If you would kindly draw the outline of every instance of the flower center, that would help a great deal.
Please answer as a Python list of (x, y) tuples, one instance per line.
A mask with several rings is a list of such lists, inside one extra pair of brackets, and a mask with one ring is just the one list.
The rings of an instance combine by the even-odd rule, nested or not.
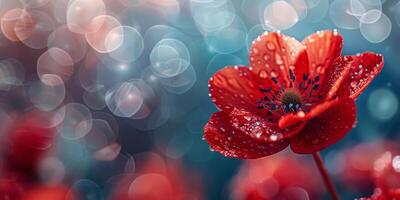
[(322, 97), (318, 92), (320, 85), (321, 81), (319, 75), (311, 77), (308, 73), (302, 74), (302, 77), (295, 82), (296, 78), (293, 71), (289, 69), (290, 80), (290, 84), (286, 85), (275, 78), (272, 78), (272, 83), (273, 85), (267, 88), (259, 88), (260, 92), (264, 94), (264, 96), (256, 102), (257, 108), (265, 111), (266, 119), (272, 122), (278, 120), (280, 116), (284, 115), (288, 113), (296, 113), (301, 111), (305, 112), (309, 112), (312, 106), (313, 105), (321, 101)]
[(297, 112), (301, 110), (301, 103), (302, 105), (301, 95), (294, 89), (290, 88), (290, 89), (285, 90), (281, 97), (281, 101), (283, 108), (284, 109), (286, 113), (293, 112)]

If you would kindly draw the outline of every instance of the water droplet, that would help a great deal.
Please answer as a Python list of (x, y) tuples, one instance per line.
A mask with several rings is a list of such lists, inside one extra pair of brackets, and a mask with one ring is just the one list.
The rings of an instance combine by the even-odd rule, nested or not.
[(259, 72), (259, 77), (263, 79), (266, 79), (267, 77), (268, 76), (266, 71), (262, 70)]
[(272, 141), (276, 141), (278, 138), (278, 136), (274, 134), (270, 136), (270, 140)]
[(276, 48), (274, 44), (269, 42), (268, 44), (267, 42), (267, 48), (272, 51), (274, 51)]
[(278, 76), (276, 72), (274, 71), (271, 72), (271, 77), (274, 78), (276, 78)]
[(282, 65), (283, 63), (283, 61), (280, 55), (279, 54), (275, 54), (275, 61), (277, 65)]
[(254, 54), (258, 54), (258, 52), (259, 52), (257, 48), (253, 48), (253, 50)]

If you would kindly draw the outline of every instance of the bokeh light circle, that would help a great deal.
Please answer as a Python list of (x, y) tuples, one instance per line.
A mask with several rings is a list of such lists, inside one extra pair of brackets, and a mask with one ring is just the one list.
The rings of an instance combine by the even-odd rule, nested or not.
[(124, 38), (121, 36), (124, 34), (122, 29), (113, 29), (121, 26), (120, 22), (114, 17), (109, 15), (101, 15), (92, 19), (91, 26), (98, 27), (95, 31), (85, 34), (85, 37), (90, 46), (98, 52), (103, 53), (107, 53), (115, 50), (120, 47), (122, 43)]
[(207, 76), (210, 77), (218, 71), (226, 66), (234, 66), (243, 65), (244, 63), (243, 59), (242, 59), (237, 56), (230, 54), (216, 54), (216, 55), (212, 57), (207, 65), (206, 72)]
[(89, 119), (92, 121), (88, 123), (92, 125), (90, 131), (84, 136), (83, 140), (87, 148), (91, 151), (95, 152), (107, 147), (108, 146), (113, 144), (117, 138), (118, 134), (118, 133), (114, 132), (113, 130), (107, 121), (103, 119)]
[(62, 123), (57, 126), (57, 130), (61, 135), (64, 138), (68, 140), (76, 140), (81, 138), (85, 136), (91, 129), (91, 123), (92, 115), (90, 111), (87, 107), (82, 104), (76, 103), (70, 103), (65, 105), (58, 110), (59, 115), (63, 115), (64, 117)]
[(299, 16), (295, 8), (290, 4), (285, 1), (274, 1), (267, 6), (264, 11), (264, 21), (266, 26), (276, 30), (284, 30), (288, 29), (294, 25), (299, 21)]
[(194, 20), (200, 32), (204, 34), (221, 30), (230, 25), (234, 21), (235, 17), (235, 12), (233, 4), (228, 0), (209, 0), (205, 1), (191, 0), (190, 5), (191, 13)]
[(19, 39), (16, 34), (15, 32), (15, 28), (16, 24), (20, 19), (24, 11), (22, 9), (18, 8), (14, 8), (7, 11), (1, 16), (1, 20), (0, 23), (2, 32), (7, 39), (14, 42), (19, 41)]
[(69, 29), (73, 32), (83, 34), (97, 31), (101, 24), (96, 24), (96, 26), (92, 26), (91, 22), (93, 18), (94, 18), (105, 13), (105, 3), (101, 0), (74, 0), (69, 2), (67, 13), (67, 25)]
[(29, 97), (34, 106), (41, 110), (45, 111), (49, 111), (53, 110), (59, 106), (63, 101), (66, 95), (66, 91), (63, 80), (59, 76), (52, 74), (43, 74), (40, 80), (31, 85), (29, 89)]
[(155, 74), (161, 77), (170, 77), (175, 76), (185, 71), (189, 64), (190, 60), (190, 55), (188, 50), (184, 43), (178, 40), (174, 39), (163, 39), (157, 43), (151, 52), (150, 55), (151, 68)]
[(25, 70), (23, 65), (17, 60), (13, 58), (6, 58), (8, 59), (1, 60), (0, 63), (0, 90), (6, 91), (16, 86), (22, 85), (25, 79)]
[(206, 43), (208, 44), (209, 50), (211, 52), (224, 53), (229, 54), (240, 50), (246, 46), (246, 37), (247, 29), (244, 23), (240, 17), (235, 15), (234, 21), (230, 25), (216, 31), (209, 33), (205, 36)]
[(113, 50), (109, 53), (112, 58), (121, 62), (128, 63), (133, 62), (141, 56), (144, 49), (144, 45), (143, 38), (137, 29), (129, 26), (118, 26), (120, 27), (113, 28), (107, 35), (105, 42), (106, 49)]
[(349, 0), (335, 0), (330, 4), (330, 8), (329, 10), (330, 16), (333, 22), (337, 27), (347, 29), (355, 29), (359, 28), (360, 25), (358, 20), (356, 16), (355, 16), (350, 12), (348, 11), (351, 11), (351, 1)]
[(73, 61), (69, 54), (63, 50), (58, 48), (50, 48), (39, 57), (37, 63), (37, 73), (40, 79), (43, 75), (48, 74), (54, 74), (58, 76), (65, 82), (70, 78), (74, 71), (74, 66)]
[(140, 91), (133, 82), (124, 82), (119, 84), (118, 84), (106, 92), (105, 99), (106, 104), (110, 111), (117, 116), (122, 117), (129, 117), (133, 116), (137, 112), (138, 112), (143, 103), (143, 99), (142, 95)]
[(23, 5), (29, 8), (38, 8), (46, 5), (52, 0), (19, 0)]
[(86, 54), (87, 49), (87, 45), (86, 42), (83, 37), (79, 34), (70, 31), (66, 25), (62, 25), (52, 32), (48, 38), (47, 44), (48, 48), (54, 48), (52, 47), (58, 48), (63, 50), (71, 56), (72, 60), (76, 63), (82, 60)]
[(390, 35), (392, 28), (392, 24), (389, 18), (383, 13), (381, 13), (380, 17), (375, 22), (371, 23), (362, 23), (361, 21), (361, 25), (360, 29), (361, 33), (365, 39), (372, 43), (379, 43), (385, 40)]
[(55, 28), (55, 24), (53, 19), (49, 15), (44, 12), (38, 11), (32, 10), (34, 11), (28, 11), (24, 10), (21, 16), (15, 25), (14, 31), (19, 40), (27, 46), (33, 49), (41, 49), (46, 47), (48, 38), (51, 33)]
[(390, 119), (397, 113), (399, 105), (398, 99), (397, 97), (391, 90), (387, 89), (377, 89), (370, 94), (368, 101), (368, 109), (372, 116), (380, 120), (386, 120)]
[(66, 200), (82, 199), (99, 200), (103, 200), (104, 196), (102, 191), (98, 184), (91, 180), (87, 179), (81, 179), (77, 181), (76, 181), (71, 187), (66, 197)]

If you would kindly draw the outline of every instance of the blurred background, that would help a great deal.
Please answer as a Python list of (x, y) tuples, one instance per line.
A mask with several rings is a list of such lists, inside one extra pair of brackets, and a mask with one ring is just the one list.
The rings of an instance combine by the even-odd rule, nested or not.
[(266, 199), (329, 199), (314, 165), (308, 156), (295, 155), (288, 149), (274, 156), (250, 161), (226, 158), (210, 149), (202, 137), (203, 127), (212, 113), (216, 110), (208, 95), (207, 81), (212, 74), (226, 65), (248, 65), (249, 46), (256, 37), (266, 31), (279, 31), (300, 40), (319, 30), (336, 29), (344, 36), (343, 55), (371, 51), (383, 54), (385, 59), (383, 71), (357, 100), (357, 126), (345, 138), (322, 153), (328, 169), (332, 174), (343, 200), (372, 195), (374, 188), (374, 171), (378, 170), (376, 163), (386, 159), (396, 171), (400, 172), (400, 157), (396, 157), (399, 125), (400, 68), (397, 61), (400, 54), (400, 3), (396, 0), (8, 0), (0, 0), (0, 111), (1, 135), (0, 199), (32, 199), (36, 200), (79, 199), (97, 200), (158, 199), (185, 200), (216, 199)]

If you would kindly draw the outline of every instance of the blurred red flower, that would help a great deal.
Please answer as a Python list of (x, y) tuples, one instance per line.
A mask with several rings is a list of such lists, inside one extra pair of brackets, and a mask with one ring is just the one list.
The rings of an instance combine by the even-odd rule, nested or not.
[[(54, 128), (49, 128), (45, 122), (51, 119), (45, 119), (44, 114), (39, 111), (32, 111), (16, 118), (9, 126), (6, 132), (4, 144), (3, 155), (6, 161), (4, 171), (17, 173), (30, 178), (36, 173), (38, 163), (42, 159), (52, 146), (56, 135)], [(40, 122), (39, 120), (45, 120)]]
[(221, 111), (213, 114), (204, 128), (204, 137), (212, 148), (229, 157), (248, 158), (257, 158), (273, 154), (286, 148), (289, 144), (294, 152), (305, 154), (317, 152), (335, 143), (347, 134), (355, 123), (356, 115), (356, 107), (354, 101), (381, 70), (383, 66), (383, 56), (368, 52), (351, 56), (341, 56), (342, 38), (336, 31), (320, 31), (307, 37), (303, 42), (299, 42), (293, 38), (274, 32), (263, 34), (255, 40), (250, 51), (250, 67), (243, 66), (225, 67), (212, 76), (209, 81), (209, 89), (212, 100)]
[(400, 199), (400, 152), (388, 151), (383, 153), (379, 158), (375, 160), (374, 165), (374, 170), (375, 186), (376, 188), (373, 195), (368, 198), (362, 198), (359, 200), (395, 200)]
[(55, 133), (55, 129), (48, 126), (50, 118), (44, 113), (36, 110), (21, 114), (11, 119), (9, 123), (2, 124), (5, 131), (4, 136), (1, 140), (1, 147), (2, 149), (0, 154), (3, 161), (0, 171), (0, 199), (18, 200), (27, 197), (27, 199), (39, 199), (44, 200), (48, 199), (57, 200), (62, 198), (55, 198), (59, 192), (59, 187), (39, 187), (37, 168), (39, 163), (48, 152), (54, 143)]
[(278, 154), (269, 157), (246, 161), (241, 167), (237, 175), (233, 180), (231, 187), (232, 196), (233, 200), (266, 200), (289, 199), (293, 200), (314, 199), (321, 199), (325, 189), (321, 183), (321, 178), (319, 175), (315, 175), (315, 170), (317, 170), (313, 162), (295, 154)]
[(190, 173), (184, 170), (181, 164), (177, 161), (170, 160), (166, 161), (158, 155), (150, 152), (142, 162), (138, 162), (138, 164), (145, 163), (137, 169), (135, 173), (122, 174), (118, 179), (116, 184), (114, 184), (115, 191), (112, 199), (115, 200), (199, 200), (203, 199), (200, 187), (200, 181), (196, 174)]
[(337, 177), (348, 189), (356, 191), (367, 191), (371, 190), (371, 187), (374, 187), (375, 181), (373, 174), (374, 174), (374, 163), (384, 152), (389, 151), (393, 152), (400, 148), (394, 142), (388, 141), (379, 140), (377, 141), (362, 143), (348, 149), (341, 150), (334, 155), (335, 164), (337, 165), (335, 170), (337, 174), (336, 178)]
[(68, 188), (62, 185), (59, 185), (55, 186), (36, 186), (31, 189), (26, 193), (22, 199), (23, 200), (73, 200), (75, 199)]

